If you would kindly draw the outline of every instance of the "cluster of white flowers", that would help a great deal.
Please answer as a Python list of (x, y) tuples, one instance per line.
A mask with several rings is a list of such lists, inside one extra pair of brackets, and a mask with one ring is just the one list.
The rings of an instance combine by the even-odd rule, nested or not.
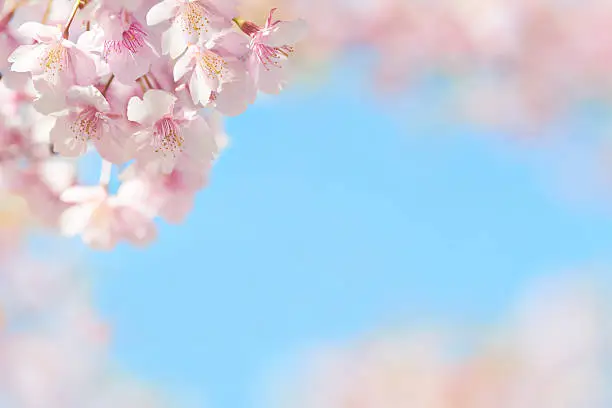
[[(80, 235), (87, 244), (95, 248), (110, 249), (123, 239), (135, 244), (146, 244), (155, 237), (155, 218), (160, 217), (170, 222), (180, 222), (192, 207), (195, 194), (205, 186), (210, 168), (227, 142), (222, 123), (222, 117), (240, 115), (255, 101), (258, 92), (277, 94), (287, 83), (287, 62), (295, 44), (304, 36), (306, 28), (304, 20), (280, 21), (274, 19), (272, 9), (263, 25), (239, 18), (234, 0), (147, 0), (75, 0), (72, 4), (64, 0), (0, 0), (0, 167), (3, 186), (25, 198), (35, 214), (66, 236)], [(102, 157), (100, 184), (95, 186), (78, 185), (75, 160), (91, 151)], [(115, 195), (108, 192), (113, 166), (121, 166), (120, 185)]]

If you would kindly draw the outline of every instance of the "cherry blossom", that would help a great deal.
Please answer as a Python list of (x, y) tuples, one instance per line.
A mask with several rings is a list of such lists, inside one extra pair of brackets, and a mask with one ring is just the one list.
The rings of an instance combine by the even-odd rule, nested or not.
[[(226, 89), (225, 85), (232, 82), (243, 82), (246, 69), (243, 59), (246, 55), (246, 43), (236, 31), (223, 31), (216, 36), (203, 43), (188, 46), (187, 50), (177, 60), (173, 70), (175, 82), (188, 75), (189, 90), (193, 99), (193, 103), (205, 106), (211, 101), (211, 94), (215, 94), (214, 99)], [(250, 98), (248, 94), (253, 88), (242, 87), (245, 97), (236, 99)], [(251, 98), (255, 100), (255, 94)]]
[[(193, 207), (198, 191), (206, 187), (211, 169), (227, 142), (222, 117), (239, 115), (255, 102), (262, 83), (254, 76), (251, 61), (255, 50), (264, 49), (242, 30), (235, 0), (137, 0), (126, 2), (119, 0), (12, 0), (0, 4), (0, 147), (0, 186), (24, 198), (33, 214), (46, 226), (67, 237), (80, 236), (87, 245), (99, 249), (111, 249), (124, 240), (135, 245), (146, 245), (155, 238), (155, 222), (158, 216), (173, 224), (183, 221)], [(77, 171), (79, 159), (98, 155), (102, 162), (99, 185), (83, 185)], [(290, 23), (270, 21), (256, 37), (268, 44), (269, 37), (279, 36)]]
[(112, 249), (120, 240), (124, 239), (136, 245), (142, 245), (151, 242), (155, 236), (155, 227), (152, 221), (140, 191), (141, 187), (135, 183), (126, 183), (121, 186), (116, 196), (109, 196), (104, 186), (84, 187), (78, 186), (67, 189), (63, 192), (61, 197), (62, 201), (72, 205), (61, 215), (60, 226), (63, 233), (67, 236), (81, 235), (84, 242), (94, 248), (105, 249)]
[(33, 76), (42, 75), (46, 81), (54, 85), (62, 85), (73, 84), (86, 85), (92, 83), (96, 76), (95, 64), (92, 58), (74, 43), (64, 38), (61, 30), (57, 27), (47, 26), (34, 22), (28, 22), (19, 27), (18, 32), (22, 35), (35, 41), (34, 45), (20, 45), (7, 59), (12, 63), (11, 70), (18, 72), (31, 72)]
[(164, 54), (169, 54), (172, 58), (176, 58), (182, 54), (189, 44), (197, 43), (201, 39), (211, 35), (214, 30), (226, 28), (231, 25), (231, 20), (236, 14), (233, 0), (164, 0), (151, 8), (147, 15), (147, 24), (156, 25), (167, 21), (172, 22), (170, 26), (162, 35), (162, 50)]
[(289, 57), (294, 51), (293, 45), (303, 39), (306, 34), (306, 24), (304, 20), (286, 21), (274, 20), (273, 15), (276, 9), (272, 9), (269, 14), (264, 27), (260, 27), (254, 23), (240, 19), (236, 19), (237, 23), (244, 32), (251, 37), (249, 63), (249, 72), (262, 92), (274, 94), (279, 93), (288, 81), (287, 70), (283, 68)]
[(125, 146), (128, 135), (121, 129), (120, 124), (112, 120), (110, 116), (110, 106), (108, 102), (99, 90), (92, 86), (86, 87), (73, 86), (68, 91), (66, 100), (69, 110), (63, 110), (64, 114), (58, 117), (50, 134), (51, 141), (54, 151), (66, 157), (82, 156), (87, 150), (89, 141), (93, 144), (103, 158), (114, 163), (123, 163), (129, 159), (128, 152)]
[(122, 7), (119, 11), (109, 10), (101, 10), (99, 18), (100, 28), (104, 34), (103, 58), (109, 65), (110, 70), (119, 81), (128, 84), (132, 83), (149, 72), (152, 61), (159, 56), (149, 39), (151, 35), (139, 20), (130, 12)]

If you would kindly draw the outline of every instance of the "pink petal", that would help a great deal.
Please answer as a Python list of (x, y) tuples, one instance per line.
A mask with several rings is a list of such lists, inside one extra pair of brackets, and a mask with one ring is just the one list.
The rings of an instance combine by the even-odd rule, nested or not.
[(84, 231), (88, 224), (94, 209), (93, 205), (76, 205), (64, 211), (60, 217), (59, 224), (60, 222), (60, 229), (63, 235), (69, 237), (77, 235)]
[(111, 53), (108, 57), (108, 62), (111, 72), (115, 75), (116, 79), (124, 84), (130, 85), (136, 80), (149, 72), (152, 60), (156, 57), (151, 48), (146, 45), (134, 54), (125, 51), (118, 53)]
[(69, 89), (66, 96), (68, 102), (75, 106), (93, 106), (100, 112), (106, 112), (110, 111), (110, 106), (107, 100), (97, 88), (91, 85), (89, 86), (74, 86)]
[(50, 138), (54, 151), (65, 157), (75, 157), (82, 156), (87, 150), (87, 142), (76, 138), (70, 128), (72, 126), (74, 118), (72, 115), (59, 117), (50, 133)]
[(76, 47), (72, 47), (68, 49), (74, 69), (76, 74), (75, 78), (77, 85), (84, 85), (84, 86), (93, 84), (97, 78), (97, 74), (95, 61), (91, 55)]
[(308, 27), (305, 20), (299, 19), (292, 21), (283, 21), (274, 26), (274, 28), (266, 37), (267, 44), (273, 47), (280, 47), (294, 44), (302, 40), (306, 36)]
[(188, 45), (184, 35), (183, 31), (178, 22), (175, 21), (167, 30), (163, 32), (162, 37), (162, 54), (167, 55), (174, 59), (178, 58), (185, 50)]
[(97, 151), (103, 159), (115, 164), (122, 164), (130, 160), (133, 152), (132, 150), (127, 148), (126, 144), (128, 135), (122, 134), (116, 134), (117, 130), (114, 131), (110, 126), (105, 126), (100, 138), (92, 141)]
[(18, 29), (19, 34), (25, 37), (33, 39), (39, 42), (46, 43), (57, 40), (61, 37), (61, 32), (58, 27), (51, 26), (32, 21), (30, 21), (21, 25)]

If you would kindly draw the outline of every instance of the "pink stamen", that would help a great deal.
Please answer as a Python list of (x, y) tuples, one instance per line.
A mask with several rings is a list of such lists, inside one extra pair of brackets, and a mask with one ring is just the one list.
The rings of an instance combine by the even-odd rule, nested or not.
[(120, 54), (125, 51), (129, 52), (131, 56), (135, 54), (146, 45), (145, 40), (147, 34), (142, 27), (137, 21), (132, 22), (127, 30), (122, 33), (122, 40), (110, 41), (106, 41), (104, 45), (104, 57), (108, 58), (109, 54), (113, 53)]
[(279, 61), (282, 57), (286, 58), (294, 51), (293, 47), (288, 46), (276, 47), (272, 47), (268, 45), (264, 44), (260, 42), (256, 42), (253, 46), (253, 51), (256, 57), (261, 64), (268, 70), (270, 70), (270, 66), (281, 67)]

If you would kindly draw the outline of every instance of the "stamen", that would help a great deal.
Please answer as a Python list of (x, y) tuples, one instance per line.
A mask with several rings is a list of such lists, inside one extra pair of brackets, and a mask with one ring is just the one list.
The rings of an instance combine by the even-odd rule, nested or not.
[(182, 9), (179, 15), (180, 23), (184, 32), (189, 35), (199, 34), (203, 31), (208, 32), (208, 25), (210, 25), (210, 21), (207, 15), (209, 14), (203, 5), (197, 2), (188, 2), (183, 4)]
[(94, 107), (88, 107), (81, 112), (73, 124), (71, 125), (70, 129), (76, 139), (83, 142), (87, 142), (93, 138), (99, 139), (100, 114)]
[(67, 49), (59, 43), (58, 43), (47, 48), (46, 52), (40, 57), (40, 65), (49, 81), (54, 82), (56, 81), (59, 73), (67, 68)]
[(264, 66), (266, 70), (270, 71), (270, 66), (281, 68), (280, 60), (282, 57), (287, 58), (294, 52), (294, 48), (289, 46), (276, 47), (272, 47), (268, 45), (258, 42), (253, 45), (253, 51), (259, 62)]
[(180, 128), (176, 122), (171, 117), (166, 117), (156, 122), (154, 129), (154, 144), (156, 152), (169, 153), (174, 155), (182, 151), (182, 147), (184, 143), (184, 138), (181, 133)]
[(122, 40), (110, 41), (106, 41), (104, 45), (104, 57), (106, 60), (111, 53), (121, 54), (124, 50), (128, 52), (132, 55), (136, 54), (139, 50), (145, 46), (145, 37), (147, 37), (147, 33), (143, 29), (141, 25), (136, 21), (132, 22), (127, 30), (122, 33)]
[(202, 70), (207, 74), (210, 79), (217, 79), (223, 77), (223, 71), (226, 69), (227, 63), (223, 58), (216, 54), (210, 51), (206, 51), (198, 54), (197, 59), (199, 65)]

